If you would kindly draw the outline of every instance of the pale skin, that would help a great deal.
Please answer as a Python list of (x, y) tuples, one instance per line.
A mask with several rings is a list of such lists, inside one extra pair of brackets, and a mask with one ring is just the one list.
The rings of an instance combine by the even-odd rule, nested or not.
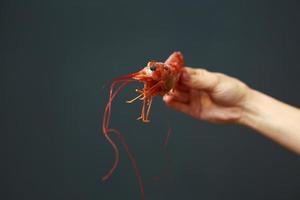
[(198, 119), (216, 123), (228, 123), (244, 125), (253, 129), (270, 139), (278, 143), (288, 149), (300, 155), (300, 109), (289, 105), (251, 88), (241, 81), (235, 78), (219, 73), (210, 72), (204, 69), (185, 67), (184, 72), (176, 88), (163, 98), (166, 104), (170, 107)]

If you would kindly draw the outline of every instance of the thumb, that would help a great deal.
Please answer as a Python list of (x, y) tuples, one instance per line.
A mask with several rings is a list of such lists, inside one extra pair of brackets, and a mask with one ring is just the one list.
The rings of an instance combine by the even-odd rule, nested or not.
[(196, 68), (185, 67), (181, 78), (182, 83), (189, 87), (194, 89), (207, 90), (213, 90), (217, 84), (219, 80), (219, 78), (217, 74), (212, 72), (210, 72), (204, 69), (199, 68), (195, 69)]

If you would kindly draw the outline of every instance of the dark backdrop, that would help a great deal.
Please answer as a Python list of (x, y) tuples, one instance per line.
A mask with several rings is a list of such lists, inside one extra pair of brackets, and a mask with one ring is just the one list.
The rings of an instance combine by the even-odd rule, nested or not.
[[(92, 0), (22, 1), (10, 0), (0, 2), (1, 28), (0, 54), (1, 78), (1, 127), (0, 140), (1, 160), (0, 199), (108, 199), (139, 199), (139, 192), (132, 168), (122, 147), (120, 164), (111, 179), (104, 183), (99, 180), (113, 164), (113, 150), (101, 134), (100, 125), (104, 107), (108, 97), (108, 83), (112, 78), (139, 70), (149, 59), (164, 60), (172, 51), (179, 50), (183, 52), (188, 66), (202, 67), (240, 78), (252, 87), (257, 89), (295, 106), (300, 106), (299, 64), (300, 40), (300, 8), (296, 1), (218, 1), (214, 0), (190, 1), (100, 1)], [(166, 108), (160, 98), (156, 98), (152, 110), (151, 123), (145, 124), (135, 120), (140, 111), (140, 103), (128, 105), (124, 101), (134, 97), (134, 88), (140, 88), (141, 84), (132, 84), (122, 91), (113, 105), (112, 125), (121, 130), (136, 158), (142, 172), (147, 199), (236, 199), (300, 199), (300, 158), (252, 130), (234, 125), (217, 125), (201, 122)], [(153, 181), (152, 177), (160, 172), (166, 162), (160, 148), (167, 129), (166, 118), (168, 114), (174, 131), (168, 148), (172, 159), (170, 174), (159, 181)]]

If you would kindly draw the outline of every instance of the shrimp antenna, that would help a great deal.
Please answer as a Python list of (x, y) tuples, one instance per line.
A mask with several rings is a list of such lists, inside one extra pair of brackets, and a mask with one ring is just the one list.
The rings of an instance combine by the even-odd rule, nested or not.
[(167, 110), (165, 110), (165, 114), (167, 126), (167, 133), (163, 141), (163, 143), (161, 147), (165, 161), (165, 162), (164, 166), (159, 174), (153, 177), (153, 179), (157, 181), (161, 179), (163, 176), (167, 176), (170, 175), (172, 160), (170, 153), (168, 150), (167, 146), (169, 142), (171, 134), (172, 134), (172, 130), (169, 115)]
[[(110, 87), (109, 98), (108, 102), (105, 108), (102, 125), (102, 130), (104, 135), (107, 140), (111, 145), (115, 153), (115, 158), (114, 163), (110, 170), (108, 172), (102, 179), (104, 181), (108, 179), (112, 174), (116, 168), (118, 164), (119, 160), (119, 150), (117, 146), (111, 138), (110, 139), (109, 133), (110, 132), (109, 126), (111, 115), (111, 108), (112, 102), (116, 96), (124, 86), (125, 86), (130, 82), (134, 81), (135, 80), (128, 79), (127, 76), (125, 76), (114, 80)], [(120, 83), (121, 81), (121, 85), (114, 91), (116, 84)]]
[(115, 97), (124, 86), (131, 81), (126, 81), (120, 85), (118, 89), (117, 88), (115, 92), (113, 92), (114, 87), (117, 82), (115, 80), (111, 86), (110, 91), (109, 100), (106, 106), (104, 113), (102, 125), (102, 130), (104, 135), (107, 140), (111, 145), (114, 151), (115, 155), (115, 159), (113, 165), (106, 175), (102, 178), (102, 181), (104, 181), (108, 179), (112, 174), (116, 168), (118, 164), (119, 160), (119, 150), (117, 146), (111, 138), (110, 139), (109, 132), (110, 132), (109, 125), (111, 114), (111, 106), (112, 102)]
[[(118, 137), (126, 152), (129, 158), (134, 169), (135, 174), (137, 178), (141, 194), (141, 198), (144, 199), (144, 189), (140, 171), (134, 158), (130, 151), (128, 146), (124, 138), (121, 134), (117, 129), (109, 128), (109, 126), (111, 115), (111, 108), (112, 102), (121, 89), (127, 85), (130, 82), (137, 81), (132, 79), (131, 78), (136, 74), (132, 74), (124, 76), (114, 79), (111, 85), (109, 95), (109, 99), (107, 104), (105, 108), (102, 125), (102, 130), (104, 135), (107, 140), (111, 145), (114, 151), (115, 157), (115, 159), (113, 165), (110, 170), (106, 173), (106, 175), (102, 177), (102, 181), (105, 181), (109, 179), (115, 170), (119, 162), (119, 150), (117, 146), (114, 141), (110, 138), (109, 133), (115, 133)], [(118, 88), (114, 90), (115, 86), (119, 83), (121, 83)]]

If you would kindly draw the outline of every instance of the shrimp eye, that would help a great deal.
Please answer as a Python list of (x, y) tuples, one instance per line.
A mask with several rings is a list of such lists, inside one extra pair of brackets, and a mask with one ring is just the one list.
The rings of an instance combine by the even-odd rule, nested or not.
[(154, 66), (150, 66), (150, 70), (153, 71), (157, 70), (156, 69), (156, 66), (152, 65)]

